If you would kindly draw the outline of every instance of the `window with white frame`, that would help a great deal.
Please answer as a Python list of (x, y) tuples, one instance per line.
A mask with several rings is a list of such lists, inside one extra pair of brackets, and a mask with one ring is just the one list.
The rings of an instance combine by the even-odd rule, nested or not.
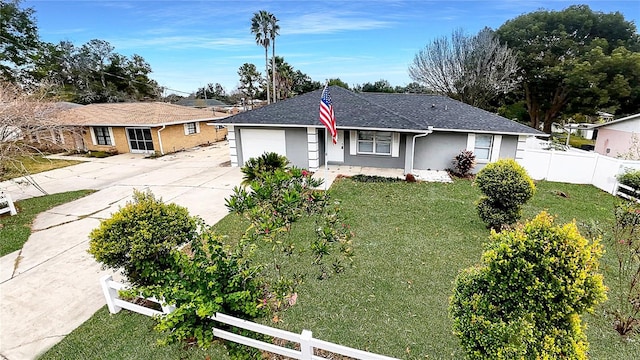
[(473, 152), (477, 160), (486, 161), (490, 161), (491, 157), (493, 142), (493, 135), (475, 134), (475, 143), (474, 147)]
[(95, 136), (96, 144), (99, 145), (113, 145), (110, 132), (108, 127), (93, 127), (93, 129)]
[(392, 147), (392, 132), (362, 131), (358, 131), (358, 140), (357, 145), (358, 153), (363, 154), (391, 155)]
[(190, 135), (198, 133), (198, 129), (199, 130), (196, 122), (192, 122), (188, 123), (185, 123), (184, 126), (185, 131), (185, 135)]

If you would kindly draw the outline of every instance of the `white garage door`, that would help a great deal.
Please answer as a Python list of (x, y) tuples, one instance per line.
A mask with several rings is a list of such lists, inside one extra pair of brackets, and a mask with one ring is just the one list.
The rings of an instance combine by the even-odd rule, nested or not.
[(241, 138), (242, 156), (244, 162), (253, 157), (258, 157), (267, 152), (274, 152), (286, 156), (286, 149), (285, 130), (244, 129), (240, 129)]

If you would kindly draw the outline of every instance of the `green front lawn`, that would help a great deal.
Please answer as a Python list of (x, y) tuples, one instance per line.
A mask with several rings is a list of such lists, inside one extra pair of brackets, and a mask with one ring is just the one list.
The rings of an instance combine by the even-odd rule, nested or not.
[[(75, 165), (80, 163), (82, 161), (72, 160), (49, 159), (39, 155), (32, 156), (25, 156), (20, 158), (19, 161), (25, 168), (28, 174), (34, 174), (59, 168)], [(0, 181), (3, 181), (18, 177), (25, 176), (24, 172), (17, 169), (12, 165), (8, 163), (4, 172), (0, 173)]]
[(31, 233), (31, 225), (36, 216), (40, 213), (59, 205), (72, 201), (90, 194), (95, 190), (80, 190), (36, 197), (19, 201), (15, 203), (18, 214), (14, 216), (10, 216), (6, 214), (0, 217), (0, 257), (20, 249), (28, 239)]
[[(298, 303), (284, 313), (276, 326), (298, 333), (303, 329), (312, 330), (315, 337), (357, 348), (405, 359), (457, 359), (463, 357), (458, 341), (452, 334), (447, 308), (455, 277), (460, 270), (479, 262), (483, 244), (490, 234), (476, 214), (474, 204), (481, 194), (468, 180), (458, 180), (451, 184), (431, 183), (360, 183), (342, 178), (331, 187), (335, 199), (342, 201), (342, 210), (356, 235), (354, 242), (356, 254), (352, 269), (323, 281), (309, 276), (299, 290)], [(149, 341), (126, 341), (132, 337), (146, 338), (155, 336), (149, 329), (150, 319), (124, 311), (116, 316), (108, 316), (103, 310), (44, 355), (44, 359), (85, 357), (102, 358), (100, 354), (117, 346), (119, 358), (139, 358), (139, 354), (152, 354), (155, 348)], [(612, 210), (616, 199), (592, 186), (539, 182), (537, 193), (525, 208), (525, 218), (531, 218), (543, 209), (557, 216), (557, 222), (597, 220), (605, 225), (613, 222)], [(594, 315), (585, 316), (592, 359), (640, 359), (640, 337), (636, 336), (632, 341), (622, 341), (600, 310)], [(237, 236), (246, 228), (238, 217), (229, 215), (216, 225), (221, 233)], [(314, 224), (301, 222), (293, 228), (294, 236), (308, 240)], [(605, 253), (603, 265), (606, 280), (613, 274), (614, 253)], [(172, 348), (166, 351), (175, 358), (202, 359), (202, 353), (193, 351), (174, 353)], [(217, 346), (210, 353), (212, 359), (223, 359)], [(126, 346), (114, 345), (120, 341), (126, 342)], [(271, 323), (270, 319), (262, 319), (263, 323)], [(303, 262), (295, 266), (308, 267)]]

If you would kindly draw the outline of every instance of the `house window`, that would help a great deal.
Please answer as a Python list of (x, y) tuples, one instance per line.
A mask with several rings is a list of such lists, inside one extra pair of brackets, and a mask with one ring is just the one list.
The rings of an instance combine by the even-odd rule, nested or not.
[(97, 145), (112, 145), (112, 141), (108, 127), (93, 127), (94, 132)]
[(392, 132), (358, 131), (358, 144), (357, 142), (358, 153), (365, 154), (387, 155), (391, 155), (392, 141)]
[(475, 139), (475, 143), (473, 152), (477, 160), (489, 161), (491, 157), (491, 154), (493, 142), (493, 135), (486, 135), (476, 134)]
[(190, 122), (192, 123), (188, 123), (184, 124), (185, 130), (185, 135), (189, 135), (196, 134), (197, 132), (197, 127), (195, 122)]

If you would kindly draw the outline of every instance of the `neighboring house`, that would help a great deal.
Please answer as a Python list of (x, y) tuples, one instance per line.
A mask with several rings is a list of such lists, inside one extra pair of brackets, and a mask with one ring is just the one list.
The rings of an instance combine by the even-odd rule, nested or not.
[(640, 145), (640, 113), (618, 119), (603, 124), (593, 125), (597, 131), (595, 148), (595, 152), (604, 155), (612, 157), (620, 157), (635, 151), (637, 156), (640, 151), (639, 147)]
[(605, 112), (601, 111), (597, 111), (596, 114), (598, 116), (598, 120), (602, 122), (608, 122), (613, 120), (615, 116), (612, 114)]
[(227, 107), (225, 106), (229, 106), (223, 102), (216, 99), (180, 99), (174, 104), (185, 106), (199, 108)]
[[(228, 116), (208, 109), (199, 109), (158, 102), (147, 102), (143, 103), (114, 103), (92, 104), (64, 111), (58, 114), (58, 120), (61, 125), (83, 128), (81, 141), (83, 150), (116, 152), (121, 153), (154, 153), (165, 154), (204, 144), (215, 142), (226, 138), (227, 132), (226, 128), (207, 123)], [(77, 149), (80, 145), (76, 141), (67, 147)]]
[(464, 149), (472, 150), (476, 155), (478, 171), (485, 163), (502, 158), (515, 158), (519, 150), (524, 150), (527, 136), (547, 136), (540, 131), (491, 113), (443, 96), (410, 94), (355, 93), (340, 87), (331, 86), (330, 91), (335, 111), (338, 133), (338, 143), (325, 145), (325, 130), (319, 121), (319, 107), (322, 90), (317, 90), (253, 110), (241, 113), (215, 122), (227, 126), (232, 166), (240, 166), (249, 159), (270, 151), (285, 155), (293, 165), (316, 171), (325, 161), (325, 152), (328, 164), (336, 164), (404, 169), (406, 174), (417, 170), (443, 170), (452, 167), (452, 159)]

